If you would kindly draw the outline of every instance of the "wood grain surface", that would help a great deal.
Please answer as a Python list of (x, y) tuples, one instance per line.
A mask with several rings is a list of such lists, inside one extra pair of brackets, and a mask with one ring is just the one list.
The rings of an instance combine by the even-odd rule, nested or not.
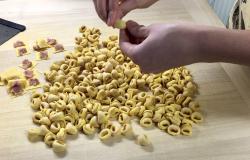
[[(29, 95), (25, 95), (14, 99), (8, 96), (4, 88), (0, 88), (0, 160), (38, 160), (45, 159), (49, 160), (56, 159), (76, 160), (80, 159), (99, 160), (103, 159), (118, 160), (147, 160), (151, 159), (164, 160), (250, 160), (250, 72), (249, 68), (230, 64), (217, 64), (196, 64), (188, 66), (199, 86), (199, 96), (197, 97), (202, 107), (202, 110), (205, 115), (205, 121), (202, 125), (194, 127), (194, 133), (192, 137), (172, 137), (156, 128), (149, 130), (144, 130), (135, 123), (133, 125), (137, 133), (147, 133), (154, 146), (150, 148), (143, 148), (137, 145), (132, 141), (125, 138), (107, 144), (101, 143), (97, 137), (89, 138), (82, 134), (71, 138), (67, 141), (68, 149), (66, 153), (61, 155), (54, 154), (52, 150), (47, 148), (43, 142), (33, 143), (29, 142), (27, 138), (26, 131), (30, 128), (35, 126), (32, 122), (31, 116), (33, 112), (30, 107), (29, 102)], [(117, 34), (118, 31), (107, 27), (100, 21), (96, 14), (91, 0), (6, 0), (0, 2), (0, 17), (27, 25), (27, 30), (0, 46), (0, 71), (13, 66), (20, 64), (23, 58), (34, 58), (34, 54), (21, 58), (15, 57), (15, 53), (12, 48), (12, 44), (16, 39), (21, 39), (31, 43), (38, 38), (43, 37), (55, 37), (62, 43), (67, 46), (73, 46), (73, 40), (77, 33), (78, 27), (83, 24), (90, 26), (101, 28), (104, 37), (113, 34)], [(205, 0), (161, 0), (152, 7), (144, 10), (137, 10), (129, 14), (125, 19), (133, 19), (144, 25), (161, 22), (170, 23), (177, 21), (187, 21), (199, 24), (203, 24), (223, 27), (221, 23), (211, 9)], [(46, 71), (51, 63), (62, 58), (63, 54), (54, 55), (50, 61), (39, 63), (38, 68), (41, 71)]]

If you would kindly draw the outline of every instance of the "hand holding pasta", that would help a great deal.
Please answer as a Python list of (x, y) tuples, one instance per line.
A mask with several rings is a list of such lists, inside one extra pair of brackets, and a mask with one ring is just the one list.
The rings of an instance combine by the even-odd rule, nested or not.
[(140, 126), (147, 128), (155, 126), (173, 136), (182, 135), (188, 136), (192, 135), (192, 128), (195, 123), (199, 123), (203, 121), (202, 115), (199, 111), (199, 105), (194, 99), (197, 88), (189, 71), (183, 67), (171, 69), (159, 74), (142, 74), (140, 68), (128, 57), (124, 56), (119, 48), (117, 36), (111, 36), (105, 41), (100, 41), (100, 30), (93, 28), (89, 28), (82, 26), (79, 30), (82, 36), (75, 39), (76, 46), (74, 51), (67, 53), (63, 61), (55, 62), (51, 65), (50, 70), (45, 73), (45, 78), (47, 82), (43, 87), (43, 93), (36, 92), (32, 94), (31, 101), (31, 107), (36, 111), (32, 118), (34, 123), (40, 125), (40, 128), (31, 129), (28, 133), (29, 139), (34, 140), (42, 138), (48, 146), (53, 148), (54, 152), (64, 152), (66, 149), (66, 141), (68, 136), (83, 132), (87, 137), (98, 133), (100, 140), (104, 141), (116, 136), (122, 135), (133, 139), (137, 141), (139, 145), (146, 146), (150, 144), (149, 138), (145, 135), (134, 136), (136, 135), (131, 125), (132, 117), (138, 118)]
[(167, 69), (170, 69), (174, 67), (179, 67), (183, 65), (187, 65), (195, 63), (201, 61), (202, 56), (200, 53), (200, 46), (196, 44), (196, 40), (199, 34), (195, 35), (194, 33), (197, 32), (192, 25), (186, 24), (154, 24), (146, 27), (138, 24), (133, 21), (128, 21), (126, 24), (126, 30), (120, 30), (120, 45), (122, 52), (131, 58), (136, 64), (140, 66), (141, 70), (145, 73), (158, 73), (162, 72)]
[(106, 0), (108, 1), (100, 0), (93, 0), (95, 7), (97, 13), (100, 18), (106, 23), (110, 26), (114, 26), (114, 25), (117, 21), (118, 20), (125, 16), (126, 14), (135, 9), (142, 8), (147, 8), (159, 0), (127, 0), (123, 1), (115, 0)]

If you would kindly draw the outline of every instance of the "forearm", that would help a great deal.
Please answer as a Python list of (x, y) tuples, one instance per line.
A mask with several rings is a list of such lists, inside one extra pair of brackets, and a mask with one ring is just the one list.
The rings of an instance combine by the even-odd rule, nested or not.
[(205, 27), (201, 29), (200, 30), (198, 35), (199, 43), (200, 61), (207, 62), (225, 62), (241, 64), (246, 65), (250, 65), (250, 31), (227, 30), (225, 29), (218, 28), (212, 27)]

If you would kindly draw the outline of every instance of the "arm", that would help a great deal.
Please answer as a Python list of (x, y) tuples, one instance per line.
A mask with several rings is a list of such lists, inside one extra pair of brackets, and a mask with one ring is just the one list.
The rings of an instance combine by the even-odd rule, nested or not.
[(140, 66), (142, 71), (147, 73), (151, 72), (156, 73), (172, 68), (199, 62), (226, 62), (250, 65), (250, 31), (242, 31), (228, 30), (220, 28), (189, 24), (157, 24), (146, 27), (140, 25), (130, 20), (127, 24), (127, 29), (120, 32), (120, 46), (123, 52), (128, 56), (136, 63)]
[(241, 64), (246, 65), (250, 65), (250, 31), (228, 30), (219, 28), (211, 27), (205, 27), (198, 32), (199, 36), (198, 37), (200, 41), (199, 45), (201, 55), (200, 60), (200, 61), (209, 62), (224, 62)]

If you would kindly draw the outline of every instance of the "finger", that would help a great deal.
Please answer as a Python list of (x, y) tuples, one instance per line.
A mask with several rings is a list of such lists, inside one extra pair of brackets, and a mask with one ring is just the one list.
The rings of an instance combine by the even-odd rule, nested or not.
[(119, 0), (109, 0), (108, 11), (109, 9), (108, 14), (108, 19), (107, 24), (110, 26), (114, 26), (115, 22), (116, 21), (118, 16), (117, 16), (120, 9), (119, 8)]
[(138, 3), (134, 0), (123, 0), (120, 6), (121, 12), (120, 16), (119, 14), (120, 17), (118, 18), (122, 18), (123, 17), (128, 13), (133, 10), (137, 8), (138, 4), (137, 6)]
[(107, 23), (108, 14), (108, 10), (107, 6), (108, 8), (107, 4), (107, 0), (94, 0), (96, 1), (95, 4), (96, 4), (95, 7), (96, 5), (96, 10), (99, 16), (103, 21)]
[(138, 38), (142, 39), (148, 37), (149, 33), (149, 29), (146, 27), (135, 22), (130, 20), (130, 21), (127, 22), (126, 25), (129, 32), (132, 36)]
[(120, 40), (119, 44), (122, 52), (126, 55), (132, 59), (133, 59), (133, 57), (135, 53), (135, 51), (136, 45), (135, 45), (131, 43), (130, 44), (128, 33), (127, 35), (126, 30), (120, 30), (120, 38), (119, 42)]

